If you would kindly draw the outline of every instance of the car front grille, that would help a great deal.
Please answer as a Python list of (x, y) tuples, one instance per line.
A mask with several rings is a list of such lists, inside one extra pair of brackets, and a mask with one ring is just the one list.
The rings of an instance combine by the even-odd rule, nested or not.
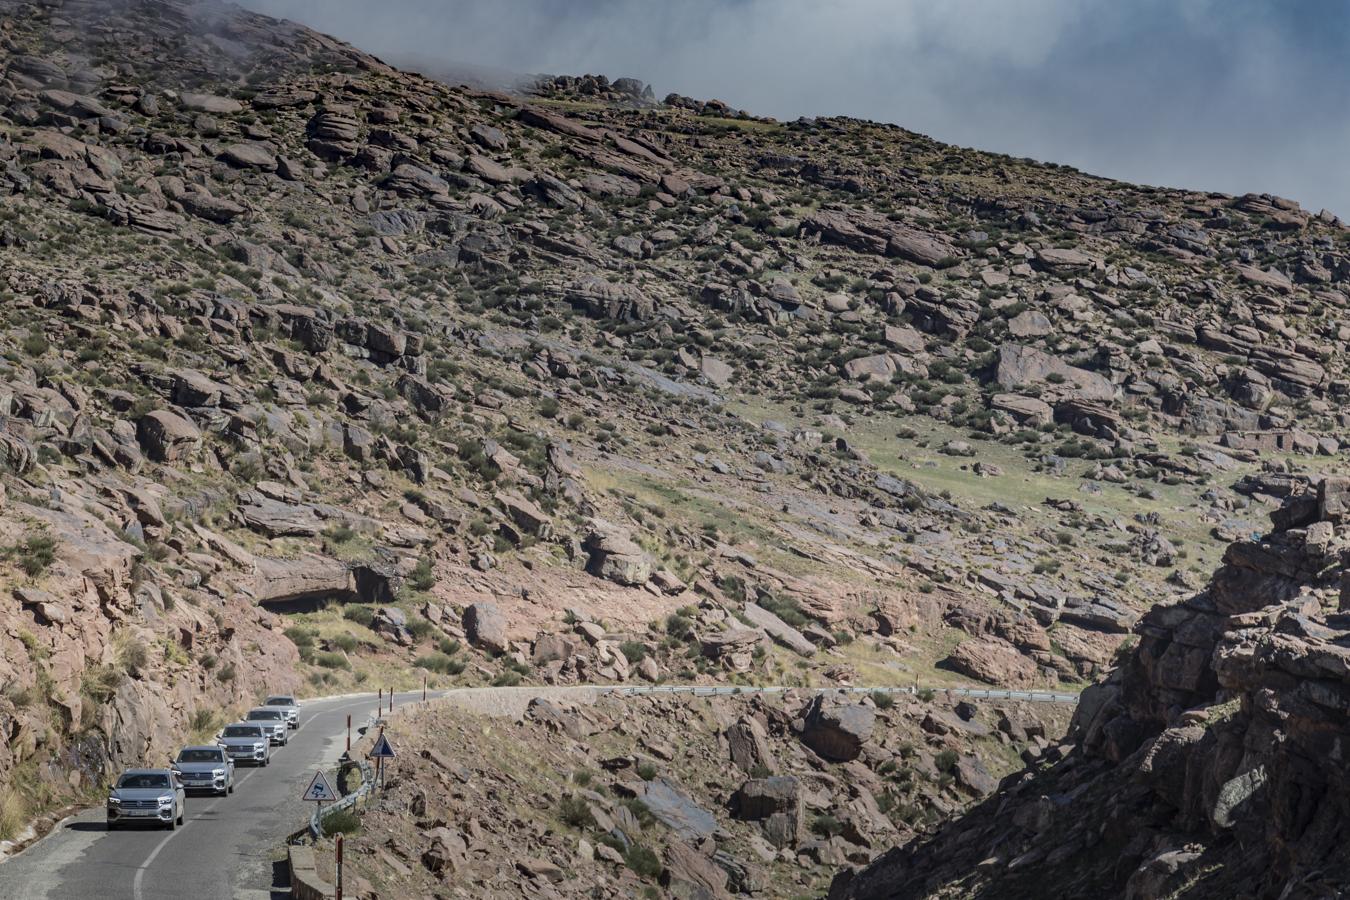
[(120, 805), (123, 810), (148, 810), (157, 809), (159, 804), (156, 800), (124, 800)]

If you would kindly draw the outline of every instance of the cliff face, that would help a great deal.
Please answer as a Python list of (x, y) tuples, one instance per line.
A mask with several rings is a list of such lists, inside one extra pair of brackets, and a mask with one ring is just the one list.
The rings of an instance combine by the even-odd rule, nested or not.
[(832, 898), (956, 896), (1021, 897), (1329, 897), (1350, 889), (1350, 719), (1350, 615), (1340, 611), (1346, 580), (1349, 478), (1326, 478), (1316, 485), (1300, 484), (1273, 517), (1271, 534), (1231, 545), (1207, 589), (1180, 604), (1155, 607), (1135, 628), (1140, 641), (1115, 674), (1085, 692), (1059, 759), (1008, 778), (989, 800), (932, 836), (895, 850), (860, 872), (837, 877)]
[[(0, 494), (0, 545), (4, 546), (4, 592), (0, 594), (0, 686), (0, 839), (15, 838), (30, 817), (84, 797), (121, 768), (163, 762), (193, 732), (209, 734), (225, 713), (264, 692), (298, 687), (296, 649), (281, 633), (274, 618), (244, 594), (215, 592), (184, 577), (174, 583), (155, 575), (140, 539), (108, 526), (118, 518), (106, 482), (99, 478), (73, 479), (51, 477), (45, 495), (23, 493), (22, 486)], [(166, 523), (134, 520), (137, 534), (168, 537)], [(141, 495), (140, 509), (157, 508), (147, 493)], [(35, 822), (41, 832), (51, 819)]]

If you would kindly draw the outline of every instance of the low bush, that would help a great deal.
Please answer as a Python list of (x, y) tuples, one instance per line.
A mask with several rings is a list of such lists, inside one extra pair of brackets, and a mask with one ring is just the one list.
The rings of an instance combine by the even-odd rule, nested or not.
[(624, 855), (624, 862), (628, 868), (641, 877), (651, 879), (656, 879), (662, 874), (663, 868), (658, 857), (651, 849), (639, 844), (633, 844)]
[(56, 540), (48, 534), (38, 533), (27, 537), (21, 542), (4, 550), (4, 558), (14, 562), (29, 577), (37, 577), (45, 573), (54, 561), (56, 556)]
[(361, 605), (349, 605), (344, 609), (343, 614), (344, 618), (357, 624), (368, 627), (372, 625), (374, 617), (374, 611), (370, 607)]
[(330, 837), (340, 833), (346, 835), (354, 834), (361, 829), (361, 818), (353, 809), (349, 808), (336, 811), (322, 818), (321, 823), (324, 835)]
[(415, 660), (414, 665), (432, 672), (440, 674), (456, 675), (462, 673), (465, 667), (464, 663), (444, 653), (434, 652), (419, 657)]
[(559, 818), (565, 823), (575, 828), (582, 829), (589, 828), (595, 825), (595, 821), (589, 806), (584, 800), (574, 797), (565, 797), (560, 800), (559, 807)]

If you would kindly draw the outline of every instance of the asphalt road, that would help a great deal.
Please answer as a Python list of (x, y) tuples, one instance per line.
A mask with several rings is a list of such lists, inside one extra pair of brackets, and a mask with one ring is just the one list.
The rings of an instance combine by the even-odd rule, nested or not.
[[(237, 769), (235, 794), (227, 797), (188, 797), (186, 824), (172, 832), (148, 825), (107, 832), (103, 808), (90, 809), (62, 822), (49, 836), (0, 865), (0, 900), (267, 900), (290, 897), (284, 863), (273, 858), (287, 836), (305, 825), (313, 807), (298, 799), (317, 768), (332, 769), (345, 747), (346, 716), (353, 716), (353, 734), (375, 710), (376, 698), (366, 695), (305, 702), (288, 746), (275, 749), (270, 767)], [(670, 693), (705, 695), (782, 692), (784, 687), (667, 686), (478, 688), (436, 693), (457, 701), (461, 694), (488, 704), (480, 712), (519, 714), (532, 695), (547, 695), (594, 699), (613, 692), (621, 696)], [(974, 699), (1076, 703), (1077, 694), (977, 688), (936, 688), (934, 692)], [(853, 694), (877, 690), (915, 694), (919, 687), (851, 688)], [(421, 699), (421, 691), (397, 695), (395, 703), (401, 706)]]
[[(317, 767), (332, 768), (345, 748), (346, 716), (352, 714), (354, 733), (376, 709), (376, 698), (365, 696), (328, 699), (304, 703), (288, 746), (274, 748), (271, 765), (265, 768), (238, 767), (235, 794), (225, 797), (188, 796), (185, 825), (172, 832), (150, 826), (135, 826), (108, 833), (102, 808), (87, 810), (61, 823), (50, 835), (0, 865), (0, 898), (7, 900), (262, 900), (288, 897), (287, 880), (283, 864), (273, 860), (285, 837), (306, 824), (313, 806), (299, 799)], [(397, 695), (396, 706), (421, 699), (421, 692)]]

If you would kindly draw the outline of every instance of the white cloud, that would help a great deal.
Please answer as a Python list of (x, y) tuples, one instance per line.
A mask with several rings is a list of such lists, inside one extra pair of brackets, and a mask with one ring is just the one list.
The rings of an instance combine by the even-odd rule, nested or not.
[(652, 82), (659, 96), (672, 91), (703, 98), (716, 97), (753, 112), (778, 116), (844, 114), (888, 121), (953, 142), (1073, 164), (1090, 171), (1146, 182), (1227, 191), (1265, 190), (1295, 197), (1315, 209), (1324, 205), (1350, 213), (1350, 178), (1339, 163), (1350, 149), (1350, 130), (1338, 84), (1345, 72), (1322, 73), (1276, 21), (1278, 8), (1247, 0), (831, 0), (337, 0), (245, 0), (245, 5), (329, 31), (395, 63), (404, 60), (444, 59), (529, 72), (626, 74)]

